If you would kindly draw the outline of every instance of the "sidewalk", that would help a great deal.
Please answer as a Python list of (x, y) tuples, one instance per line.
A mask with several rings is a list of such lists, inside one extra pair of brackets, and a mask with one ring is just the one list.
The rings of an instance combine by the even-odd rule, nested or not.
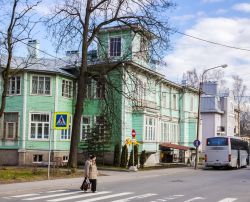
[[(50, 180), (38, 181), (18, 183), (6, 184), (0, 184), (0, 196), (3, 195), (16, 193), (16, 194), (24, 192), (33, 190), (34, 192), (45, 191), (43, 190), (74, 189), (79, 189), (83, 179), (83, 177), (81, 178), (74, 178), (60, 179)], [(112, 183), (116, 181), (127, 181), (136, 179), (141, 178), (147, 178), (159, 176), (164, 175), (170, 175), (184, 173), (193, 171), (193, 167), (186, 167), (184, 168), (172, 168), (156, 170), (143, 171), (133, 172), (126, 172), (112, 171), (100, 170), (100, 173), (104, 176), (99, 176), (98, 179), (99, 183)]]

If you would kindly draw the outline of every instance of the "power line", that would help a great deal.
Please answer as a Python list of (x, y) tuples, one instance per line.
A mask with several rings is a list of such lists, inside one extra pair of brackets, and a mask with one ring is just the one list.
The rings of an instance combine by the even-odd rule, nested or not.
[(175, 30), (170, 28), (171, 31), (172, 29), (172, 31), (181, 35), (183, 35), (187, 37), (195, 39), (201, 41), (215, 45), (216, 45), (228, 48), (233, 49), (244, 51), (250, 52), (250, 49), (242, 48), (229, 45), (224, 44), (217, 42), (212, 41), (205, 39), (201, 38), (191, 35)]

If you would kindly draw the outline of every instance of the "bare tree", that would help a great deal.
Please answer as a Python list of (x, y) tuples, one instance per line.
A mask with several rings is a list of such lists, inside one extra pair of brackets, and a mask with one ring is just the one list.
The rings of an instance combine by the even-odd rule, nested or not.
[(243, 79), (241, 78), (237, 75), (234, 75), (232, 76), (233, 80), (233, 92), (235, 103), (236, 101), (237, 109), (239, 110), (238, 115), (239, 137), (241, 133), (240, 128), (241, 117), (241, 113), (243, 110), (244, 105), (246, 101), (245, 99), (245, 95), (247, 88), (247, 86), (243, 84)]
[[(81, 58), (79, 66), (80, 74), (78, 80), (77, 99), (73, 121), (71, 144), (68, 166), (74, 170), (77, 165), (77, 147), (78, 135), (80, 132), (80, 123), (83, 110), (83, 103), (86, 91), (87, 82), (87, 74), (89, 70), (87, 62), (87, 52), (92, 43), (99, 43), (98, 36), (100, 30), (107, 26), (120, 26), (125, 25), (131, 28), (136, 33), (142, 35), (146, 39), (154, 37), (156, 39), (151, 42), (152, 47), (157, 44), (157, 49), (150, 50), (154, 56), (158, 55), (159, 56), (162, 50), (168, 48), (168, 30), (167, 17), (160, 16), (159, 13), (165, 13), (173, 4), (168, 0), (64, 0), (60, 5), (56, 6), (51, 17), (47, 22), (47, 25), (51, 34), (56, 40), (57, 49), (73, 46), (79, 48), (81, 52)], [(114, 66), (110, 69), (114, 69), (118, 66)], [(146, 55), (147, 59), (149, 55)]]
[[(28, 66), (28, 60), (31, 58), (27, 58), (27, 60), (23, 60), (19, 59), (17, 63), (13, 57), (13, 54), (16, 47), (22, 43), (30, 39), (31, 32), (36, 24), (35, 20), (32, 20), (34, 16), (33, 9), (42, 1), (40, 0), (35, 1), (29, 0), (16, 0), (10, 1), (0, 0), (0, 7), (1, 11), (0, 18), (0, 49), (3, 51), (0, 56), (1, 58), (0, 63), (0, 67), (4, 69), (1, 72), (3, 80), (3, 88), (1, 97), (0, 118), (3, 115), (6, 103), (6, 98), (8, 90), (9, 82), (9, 77), (17, 73), (20, 66)], [(15, 64), (16, 70), (11, 70), (13, 64), (14, 66)]]
[[(222, 92), (226, 90), (225, 88), (225, 84), (226, 82), (224, 78), (224, 74), (222, 70), (214, 70), (210, 72), (209, 72), (204, 75), (203, 82), (212, 81), (216, 81), (218, 83), (219, 87), (219, 91)], [(189, 85), (193, 87), (198, 88), (199, 86), (199, 82), (202, 82), (202, 80), (201, 75), (198, 74), (196, 68), (194, 68), (194, 69), (190, 71), (190, 70), (183, 74), (182, 80), (186, 82)]]

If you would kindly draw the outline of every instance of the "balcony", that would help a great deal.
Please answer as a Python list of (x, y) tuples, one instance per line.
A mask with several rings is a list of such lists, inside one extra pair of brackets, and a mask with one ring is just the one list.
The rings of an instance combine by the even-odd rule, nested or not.
[(156, 102), (146, 100), (142, 99), (136, 99), (138, 100), (134, 100), (133, 103), (133, 108), (147, 108), (154, 109), (158, 109), (157, 104)]

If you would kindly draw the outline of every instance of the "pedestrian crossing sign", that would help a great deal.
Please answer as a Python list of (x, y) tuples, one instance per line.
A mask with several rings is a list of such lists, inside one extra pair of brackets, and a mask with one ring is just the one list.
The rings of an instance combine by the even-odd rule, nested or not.
[(69, 113), (67, 112), (55, 112), (54, 115), (54, 129), (57, 130), (63, 130), (68, 129), (69, 125), (68, 127), (69, 123)]

